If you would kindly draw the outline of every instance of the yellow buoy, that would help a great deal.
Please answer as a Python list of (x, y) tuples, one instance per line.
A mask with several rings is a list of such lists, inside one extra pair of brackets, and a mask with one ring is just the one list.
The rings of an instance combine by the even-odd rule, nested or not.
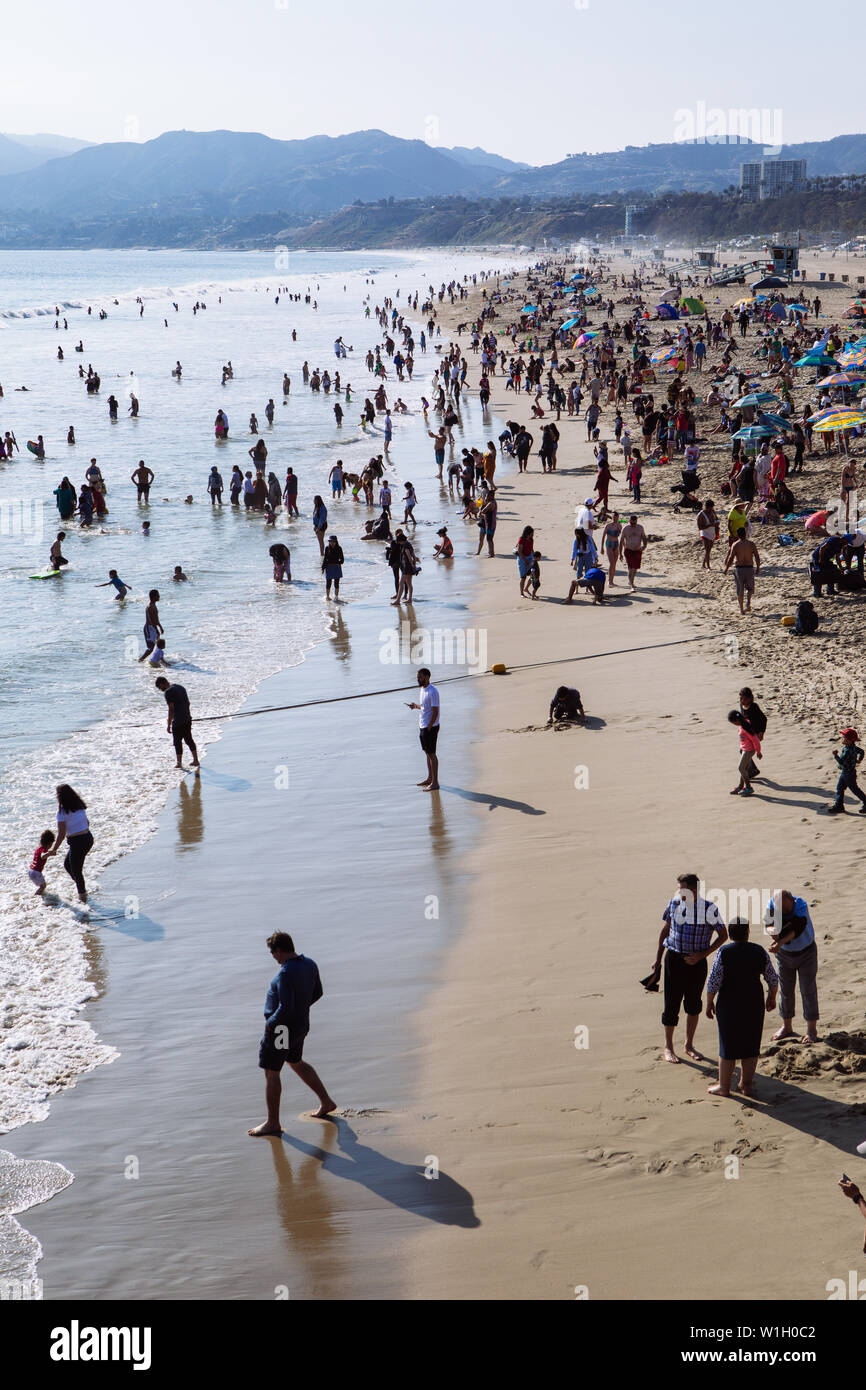
[(503, 663), (496, 663), (490, 668), (492, 673), (499, 675), (507, 673), (507, 666)]
[(796, 619), (792, 616), (784, 616), (781, 620), (781, 625), (788, 627), (794, 626)]

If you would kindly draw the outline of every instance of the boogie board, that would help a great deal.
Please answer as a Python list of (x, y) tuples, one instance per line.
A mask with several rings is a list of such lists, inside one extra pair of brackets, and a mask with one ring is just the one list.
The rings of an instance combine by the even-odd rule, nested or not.
[(28, 441), (26, 446), (29, 451), (35, 455), (39, 457), (39, 448), (37, 443), (32, 441)]
[(45, 571), (32, 574), (29, 577), (37, 580), (48, 579), (60, 576), (68, 566), (53, 570), (45, 570)]

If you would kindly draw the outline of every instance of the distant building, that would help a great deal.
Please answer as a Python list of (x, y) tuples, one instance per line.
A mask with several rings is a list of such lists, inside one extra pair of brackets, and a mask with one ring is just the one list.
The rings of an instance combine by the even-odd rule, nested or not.
[(806, 159), (792, 160), (777, 159), (751, 162), (741, 164), (740, 188), (744, 197), (752, 201), (762, 199), (777, 197), (787, 193), (801, 191), (805, 188), (807, 163)]

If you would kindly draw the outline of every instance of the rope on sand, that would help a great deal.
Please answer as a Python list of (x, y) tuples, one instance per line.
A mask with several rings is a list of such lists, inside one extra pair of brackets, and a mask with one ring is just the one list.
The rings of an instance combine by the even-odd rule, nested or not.
[[(309, 700), (296, 703), (194, 718), (196, 724), (220, 720), (250, 717), (376, 697), (386, 694), (417, 692), (418, 686), (414, 685), (394, 687), (348, 695)], [(688, 644), (713, 638), (716, 634), (699, 634), (686, 638), (636, 647), (522, 664), (507, 668), (509, 673), (552, 666), (588, 661)], [(488, 670), (446, 677), (437, 680), (437, 685), (487, 677), (493, 673)], [(150, 724), (122, 725), (127, 728), (151, 728)]]

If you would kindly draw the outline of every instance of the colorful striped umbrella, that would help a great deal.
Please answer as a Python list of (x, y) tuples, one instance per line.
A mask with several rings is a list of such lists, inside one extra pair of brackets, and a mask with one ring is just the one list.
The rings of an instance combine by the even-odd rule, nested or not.
[(845, 369), (858, 368), (866, 366), (866, 346), (858, 348), (854, 346), (838, 354), (837, 359), (838, 364)]
[(761, 412), (759, 416), (759, 424), (770, 426), (776, 432), (793, 432), (793, 426), (791, 422), (784, 417), (773, 413)]
[(847, 430), (866, 425), (866, 413), (858, 409), (842, 406), (829, 408), (809, 418), (808, 422), (812, 425), (814, 431), (822, 433), (826, 432)]
[(576, 341), (574, 346), (578, 347), (583, 346), (591, 342), (596, 337), (600, 335), (598, 330), (583, 332)]
[(676, 360), (680, 354), (680, 348), (674, 344), (657, 349), (651, 354), (650, 360), (653, 366), (660, 366), (664, 365), (672, 360)]
[(781, 398), (776, 394), (768, 391), (757, 391), (744, 396), (740, 398), (733, 403), (733, 408), (754, 407), (766, 404), (777, 404)]
[(731, 438), (741, 440), (747, 442), (757, 442), (770, 437), (776, 432), (772, 427), (762, 424), (746, 426), (735, 432)]
[(746, 307), (750, 307), (756, 303), (755, 298), (744, 298), (735, 302), (733, 306), (734, 309), (741, 309)]
[(866, 380), (866, 374), (859, 371), (843, 370), (822, 379), (821, 386), (863, 385)]

